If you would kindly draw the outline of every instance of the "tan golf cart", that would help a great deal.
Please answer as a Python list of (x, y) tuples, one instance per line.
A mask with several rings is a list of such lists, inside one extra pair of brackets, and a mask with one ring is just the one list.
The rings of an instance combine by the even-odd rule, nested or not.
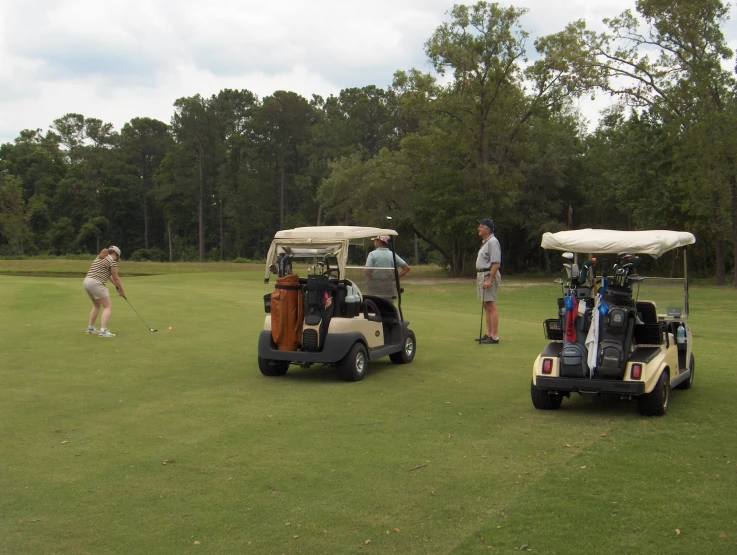
[[(575, 392), (585, 395), (613, 395), (626, 399), (636, 399), (639, 411), (645, 415), (664, 415), (668, 410), (672, 388), (689, 389), (693, 386), (695, 363), (692, 347), (692, 337), (687, 320), (689, 312), (686, 246), (696, 242), (692, 233), (661, 230), (637, 231), (619, 231), (596, 229), (586, 229), (543, 234), (541, 247), (562, 252), (565, 279), (559, 279), (563, 295), (558, 300), (558, 316), (544, 321), (544, 333), (549, 342), (534, 362), (531, 389), (532, 403), (536, 409), (553, 410), (560, 408), (563, 398)], [(643, 277), (637, 273), (644, 254), (656, 258), (674, 249), (682, 260), (683, 275), (676, 277)]]
[(335, 366), (341, 379), (348, 381), (361, 381), (365, 376), (369, 362), (388, 355), (393, 363), (404, 364), (412, 362), (416, 349), (416, 338), (402, 314), (400, 281), (395, 257), (393, 266), (385, 268), (367, 268), (363, 266), (372, 239), (380, 235), (389, 236), (389, 249), (394, 253), (395, 230), (367, 227), (337, 226), (295, 228), (277, 232), (267, 255), (265, 283), (276, 273), (275, 289), (264, 296), (265, 319), (258, 346), (258, 362), (260, 370), (265, 376), (280, 376), (286, 374), (291, 363), (306, 368), (316, 363)]

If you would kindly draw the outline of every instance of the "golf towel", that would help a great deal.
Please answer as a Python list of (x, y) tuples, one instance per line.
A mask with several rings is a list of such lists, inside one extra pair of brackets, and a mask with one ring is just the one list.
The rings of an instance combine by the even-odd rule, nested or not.
[(601, 296), (597, 296), (592, 314), (591, 324), (585, 341), (585, 345), (588, 351), (587, 361), (591, 378), (593, 374), (597, 361), (599, 334), (599, 323), (600, 315), (599, 311), (601, 299)]

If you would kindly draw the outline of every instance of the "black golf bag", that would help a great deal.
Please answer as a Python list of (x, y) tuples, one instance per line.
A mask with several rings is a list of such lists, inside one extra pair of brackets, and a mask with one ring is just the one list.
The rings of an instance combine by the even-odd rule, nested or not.
[(607, 313), (599, 315), (599, 338), (596, 373), (596, 377), (607, 379), (622, 379), (631, 348), (636, 311), (632, 298), (631, 289), (621, 288), (623, 289), (609, 289), (601, 299), (610, 307)]
[(326, 336), (329, 324), (335, 308), (333, 294), (336, 287), (330, 284), (328, 276), (324, 275), (309, 275), (304, 290), (304, 322), (302, 336), (302, 346), (305, 350), (312, 351), (321, 350)]

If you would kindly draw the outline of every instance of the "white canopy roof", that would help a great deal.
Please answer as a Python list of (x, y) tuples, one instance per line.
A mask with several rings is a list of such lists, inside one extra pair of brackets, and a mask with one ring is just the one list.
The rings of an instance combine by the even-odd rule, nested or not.
[(354, 239), (371, 238), (381, 235), (389, 235), (396, 236), (397, 232), (393, 230), (369, 227), (351, 226), (315, 226), (311, 227), (303, 227), (279, 231), (274, 236), (275, 239), (285, 239), (283, 238), (310, 240), (313, 239), (317, 240), (334, 239), (340, 240), (345, 239)]
[(661, 230), (625, 231), (598, 229), (582, 229), (543, 234), (541, 246), (546, 249), (584, 253), (619, 253), (626, 252), (634, 254), (648, 254), (654, 257), (658, 257), (672, 249), (696, 243), (694, 235), (688, 232)]
[(287, 248), (292, 252), (302, 254), (313, 254), (323, 256), (327, 253), (333, 254), (337, 260), (340, 278), (344, 280), (350, 240), (373, 238), (379, 235), (398, 235), (395, 230), (369, 227), (349, 226), (314, 226), (278, 231), (275, 235), (266, 258), (265, 282), (269, 282), (270, 274), (270, 266), (276, 262), (280, 253), (285, 252)]

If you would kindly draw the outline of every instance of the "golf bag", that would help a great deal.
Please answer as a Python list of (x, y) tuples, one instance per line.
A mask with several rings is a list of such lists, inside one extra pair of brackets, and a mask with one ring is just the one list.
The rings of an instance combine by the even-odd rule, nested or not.
[(271, 320), (271, 332), (272, 338), (279, 350), (295, 350), (299, 344), (302, 325), (302, 315), (303, 311), (299, 279), (296, 274), (291, 274), (277, 278), (275, 289), (271, 294), (270, 304)]
[(321, 350), (327, 333), (328, 327), (334, 311), (335, 306), (332, 293), (336, 290), (336, 286), (330, 284), (328, 276), (324, 275), (308, 275), (304, 296), (304, 324), (301, 343), (304, 349), (310, 351), (316, 351)]
[[(567, 310), (565, 299), (562, 304), (565, 309), (562, 315), (565, 333), (565, 339), (563, 348), (561, 352), (560, 373), (561, 377), (582, 378), (589, 378), (590, 372), (587, 360), (588, 351), (585, 345), (585, 340), (591, 323), (593, 299), (589, 297), (583, 298), (578, 298), (574, 296), (567, 304), (573, 308)], [(584, 302), (585, 308), (582, 314), (578, 314), (579, 302)]]
[(614, 306), (609, 308), (608, 313), (600, 315), (599, 340), (596, 373), (597, 377), (607, 379), (623, 379), (626, 363), (630, 353), (636, 312), (634, 306)]

